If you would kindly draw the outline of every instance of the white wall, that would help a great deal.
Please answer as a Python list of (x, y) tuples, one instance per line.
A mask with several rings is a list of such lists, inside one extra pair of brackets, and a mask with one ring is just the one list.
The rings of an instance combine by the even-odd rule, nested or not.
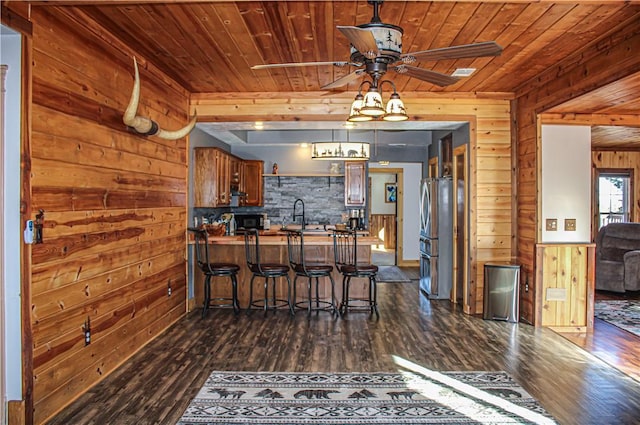
[(380, 174), (376, 173), (369, 175), (371, 182), (371, 194), (370, 198), (371, 214), (380, 214), (391, 215), (396, 214), (396, 203), (391, 203), (385, 202), (385, 183), (396, 183), (396, 173), (386, 173)]
[[(590, 242), (591, 216), (591, 136), (590, 127), (583, 126), (542, 125), (542, 242)], [(564, 231), (564, 225), (565, 219), (576, 219), (576, 231)], [(557, 231), (546, 231), (546, 219), (557, 219)]]
[(419, 187), (422, 176), (422, 163), (391, 162), (388, 166), (380, 166), (378, 163), (370, 162), (368, 167), (377, 169), (382, 168), (403, 168), (403, 231), (402, 235), (403, 243), (403, 261), (418, 261), (419, 255)]
[(3, 27), (0, 48), (0, 62), (9, 66), (6, 78), (5, 109), (4, 160), (3, 167), (5, 184), (3, 188), (4, 208), (2, 219), (4, 220), (4, 262), (5, 268), (3, 277), (5, 316), (2, 321), (6, 338), (4, 342), (6, 367), (3, 373), (6, 387), (6, 395), (9, 400), (22, 400), (21, 375), (21, 320), (20, 297), (20, 248), (22, 241), (22, 224), (20, 218), (20, 134), (21, 36), (17, 34), (5, 34), (9, 30)]

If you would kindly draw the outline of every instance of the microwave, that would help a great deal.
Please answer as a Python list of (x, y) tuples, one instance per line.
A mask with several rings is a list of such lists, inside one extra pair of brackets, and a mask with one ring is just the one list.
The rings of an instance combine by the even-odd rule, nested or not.
[(236, 215), (234, 216), (236, 223), (236, 229), (242, 228), (247, 229), (253, 228), (257, 229), (262, 230), (264, 225), (264, 218), (262, 214), (244, 214), (240, 215)]

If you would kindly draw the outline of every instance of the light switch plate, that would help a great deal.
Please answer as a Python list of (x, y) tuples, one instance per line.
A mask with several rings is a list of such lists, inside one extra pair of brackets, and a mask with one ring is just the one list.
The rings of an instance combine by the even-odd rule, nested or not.
[(553, 218), (551, 219), (546, 219), (546, 230), (549, 231), (557, 231), (557, 219)]
[(576, 219), (565, 219), (564, 222), (564, 230), (567, 231), (576, 231)]

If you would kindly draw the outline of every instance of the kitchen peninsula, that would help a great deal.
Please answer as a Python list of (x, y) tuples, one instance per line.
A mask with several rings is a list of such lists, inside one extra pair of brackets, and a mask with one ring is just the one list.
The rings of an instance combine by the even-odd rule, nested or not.
[[(241, 233), (237, 235), (209, 236), (210, 254), (214, 262), (229, 262), (238, 264), (240, 268), (238, 275), (238, 295), (241, 307), (245, 309), (249, 301), (249, 284), (252, 276), (246, 265), (244, 237)], [(308, 263), (319, 262), (334, 265), (333, 239), (329, 227), (326, 231), (324, 226), (310, 226), (304, 231), (305, 253), (305, 258)], [(270, 230), (260, 230), (261, 262), (275, 262), (288, 264), (288, 253), (286, 232), (282, 230), (280, 226), (272, 226)], [(360, 261), (368, 263), (371, 259), (371, 246), (381, 242), (377, 237), (368, 235), (368, 231), (358, 235), (358, 257)], [(194, 266), (194, 296), (190, 309), (202, 307), (204, 296), (203, 286), (204, 276), (198, 268)], [(231, 293), (231, 288), (227, 279), (218, 277), (212, 280), (212, 297), (229, 297)], [(365, 279), (353, 279), (350, 288), (351, 294), (356, 297), (367, 297), (368, 283)], [(328, 279), (320, 279), (320, 299), (330, 299), (330, 284)], [(307, 279), (298, 279), (297, 288), (297, 301), (303, 300), (306, 296)], [(332, 273), (336, 286), (336, 299), (340, 302), (342, 275), (334, 269)], [(254, 279), (254, 297), (262, 297), (264, 279)], [(286, 279), (277, 279), (276, 285), (278, 297), (286, 296)], [(290, 271), (290, 277), (292, 284), (295, 275)], [(193, 244), (192, 237), (189, 244)]]

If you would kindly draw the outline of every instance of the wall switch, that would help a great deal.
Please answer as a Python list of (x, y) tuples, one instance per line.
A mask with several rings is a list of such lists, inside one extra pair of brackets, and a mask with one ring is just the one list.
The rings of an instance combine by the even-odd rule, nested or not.
[(576, 231), (576, 219), (565, 219), (564, 222), (564, 230), (567, 231)]
[(557, 219), (553, 218), (554, 219), (546, 219), (546, 230), (549, 231), (557, 231)]

